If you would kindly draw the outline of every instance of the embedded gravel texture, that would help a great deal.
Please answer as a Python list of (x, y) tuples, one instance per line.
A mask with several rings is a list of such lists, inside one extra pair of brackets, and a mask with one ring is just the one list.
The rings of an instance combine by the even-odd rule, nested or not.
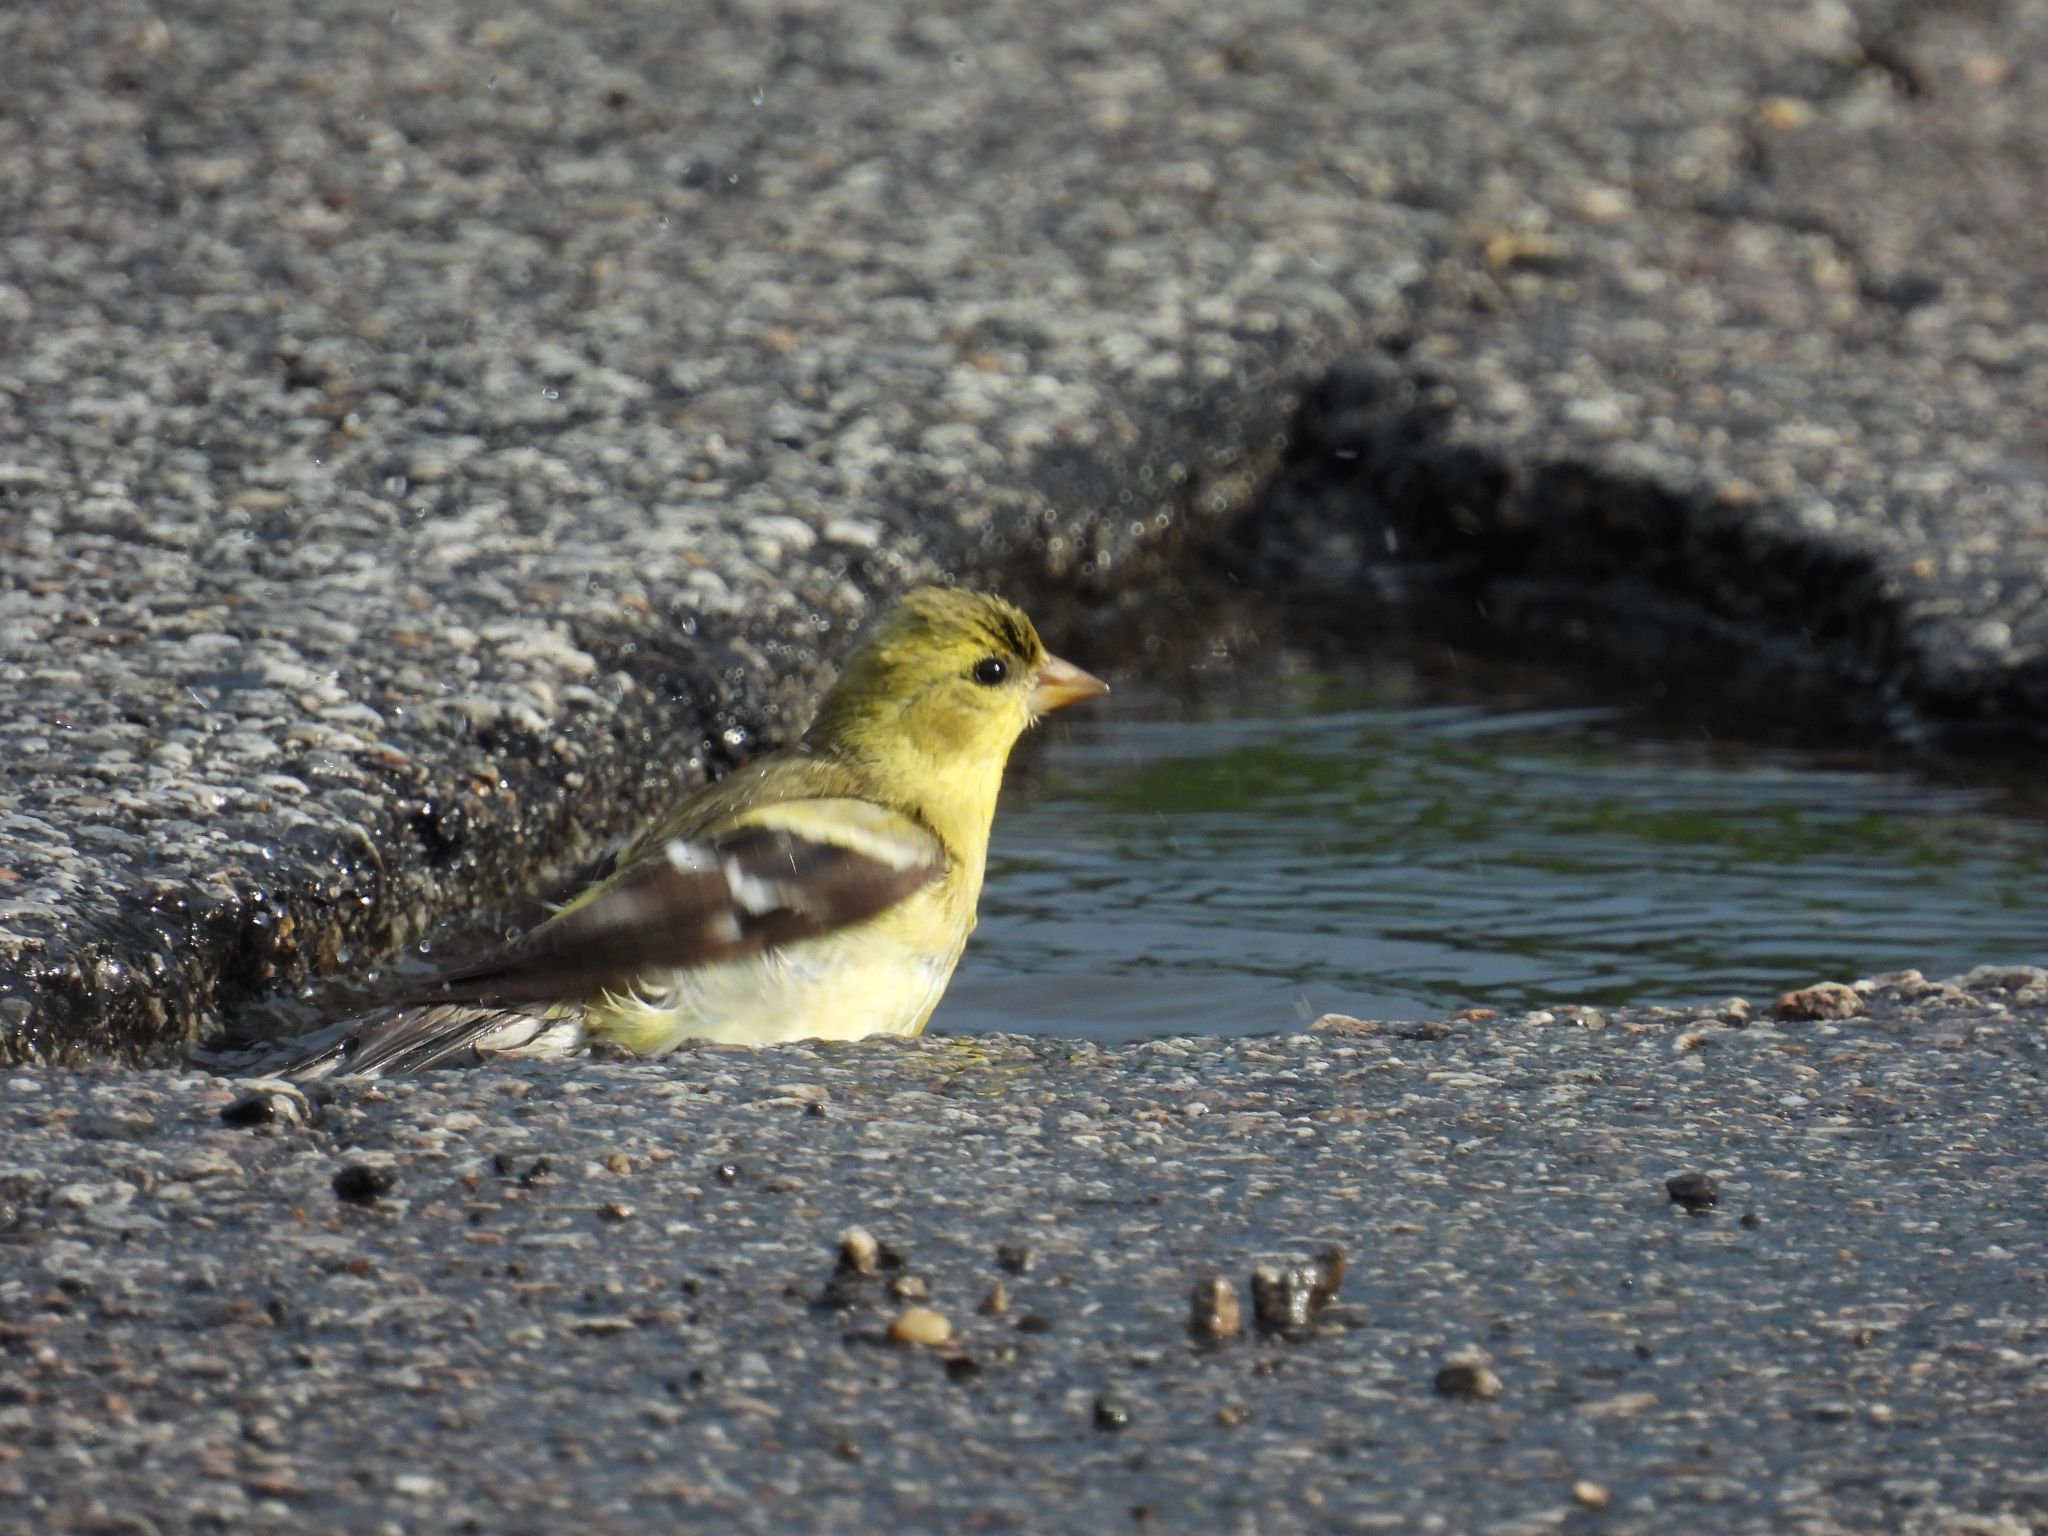
[[(1229, 1041), (1174, 1039), (1114, 1048), (1004, 1036), (682, 1054), (664, 1063), (505, 1067), (339, 1086), (306, 1124), (224, 1125), (232, 1084), (162, 1071), (15, 1072), (0, 1093), (0, 1529), (11, 1531), (1118, 1530), (1909, 1533), (2016, 1536), (2047, 1529), (2048, 1214), (2038, 1194), (2048, 1135), (2048, 971), (1986, 971), (1943, 985), (1910, 974), (1805, 993), (1780, 1022), (1735, 1002), (1696, 1014), (1561, 1011)], [(1264, 1332), (1251, 1308), (1253, 1265), (1336, 1246), (1347, 1261), (1333, 1300), (1307, 1295), (1330, 1261), (1305, 1266), (1306, 1326)], [(1231, 1283), (1242, 1332), (1223, 1327), (1207, 1284), (1209, 1343), (1190, 1333), (1190, 1294), (1209, 1275)]]
[(1000, 583), (1042, 609), (1173, 602), (1173, 562), (1230, 534), (1282, 595), (1369, 596), (1394, 555), (1472, 582), (1452, 627), (1506, 626), (1680, 666), (1719, 646), (1780, 652), (1888, 726), (2030, 730), (2043, 716), (2044, 376), (2043, 0), (1969, 4), (1330, 4), (1069, 0), (1029, 7), (509, 0), (145, 3), (0, 7), (0, 1038), (0, 1061), (165, 1055), (260, 997), (402, 943), (441, 915), (526, 894), (723, 761), (784, 735), (848, 631), (905, 581), (938, 573)]

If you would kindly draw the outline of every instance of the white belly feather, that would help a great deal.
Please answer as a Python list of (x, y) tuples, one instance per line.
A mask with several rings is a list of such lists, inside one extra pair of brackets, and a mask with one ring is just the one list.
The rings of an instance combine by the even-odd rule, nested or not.
[(946, 988), (961, 952), (959, 946), (938, 954), (911, 955), (893, 946), (833, 945), (800, 946), (647, 978), (628, 995), (608, 994), (587, 1008), (588, 1031), (646, 1056), (666, 1053), (689, 1041), (762, 1044), (810, 1038), (849, 1040), (876, 1034), (913, 1035), (921, 1031)]

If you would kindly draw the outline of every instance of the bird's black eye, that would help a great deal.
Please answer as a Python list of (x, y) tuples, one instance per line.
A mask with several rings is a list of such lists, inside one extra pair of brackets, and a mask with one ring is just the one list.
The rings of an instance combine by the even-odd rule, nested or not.
[(970, 674), (974, 681), (983, 686), (993, 687), (1000, 684), (1008, 677), (1009, 665), (1002, 657), (991, 655), (980, 659), (973, 667)]

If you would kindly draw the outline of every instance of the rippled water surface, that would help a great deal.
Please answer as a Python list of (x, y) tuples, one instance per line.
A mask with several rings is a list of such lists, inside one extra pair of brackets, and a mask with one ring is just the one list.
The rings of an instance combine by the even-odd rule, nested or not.
[(1988, 792), (1771, 749), (1642, 739), (1610, 710), (1373, 703), (1370, 688), (1306, 703), (1187, 706), (1130, 688), (1051, 724), (1000, 815), (980, 930), (933, 1026), (953, 1031), (1007, 1029), (1124, 1038), (1167, 1032), (1240, 1033), (1294, 1029), (1323, 1011), (1405, 1020), (1474, 1004), (1516, 1009), (1558, 1002), (1697, 1004), (1739, 994), (1760, 1002), (1791, 986), (1912, 965), (1938, 977), (1982, 963), (2048, 959), (2048, 836)]

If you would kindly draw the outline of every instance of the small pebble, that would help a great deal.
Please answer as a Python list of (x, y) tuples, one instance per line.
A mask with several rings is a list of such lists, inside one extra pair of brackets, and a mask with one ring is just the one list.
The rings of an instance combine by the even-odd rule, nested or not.
[(1093, 1407), (1093, 1419), (1097, 1429), (1111, 1432), (1120, 1431), (1128, 1427), (1131, 1421), (1129, 1406), (1119, 1399), (1103, 1394), (1095, 1400)]
[(293, 1126), (308, 1124), (312, 1118), (312, 1107), (307, 1095), (295, 1085), (279, 1080), (265, 1080), (219, 1111), (220, 1118), (226, 1125), (250, 1126), (276, 1123)]
[(999, 1315), (1008, 1310), (1008, 1298), (1006, 1288), (1002, 1280), (996, 1280), (979, 1305), (979, 1312), (989, 1315)]
[(912, 1306), (903, 1310), (889, 1325), (888, 1338), (892, 1343), (933, 1347), (940, 1347), (950, 1342), (953, 1336), (952, 1326), (944, 1314), (928, 1307)]
[(1571, 1491), (1574, 1498), (1580, 1505), (1597, 1510), (1605, 1509), (1609, 1502), (1609, 1490), (1602, 1484), (1589, 1480), (1581, 1479), (1573, 1483)]
[(921, 1301), (929, 1297), (929, 1289), (923, 1278), (915, 1275), (904, 1274), (897, 1277), (891, 1282), (889, 1289), (896, 1298), (908, 1301)]
[(879, 1275), (879, 1245), (874, 1237), (864, 1228), (856, 1226), (848, 1229), (841, 1236), (839, 1245), (838, 1268), (842, 1273), (871, 1277)]
[(629, 1203), (615, 1200), (605, 1202), (598, 1207), (597, 1214), (606, 1221), (621, 1222), (631, 1219), (635, 1214), (635, 1207)]
[(1251, 1289), (1254, 1316), (1259, 1327), (1266, 1332), (1287, 1332), (1305, 1329), (1311, 1320), (1321, 1273), (1316, 1267), (1269, 1260), (1254, 1265), (1251, 1276)]
[(1251, 1411), (1246, 1405), (1235, 1403), (1227, 1403), (1218, 1408), (1215, 1415), (1217, 1423), (1225, 1427), (1234, 1427), (1244, 1422), (1250, 1417)]
[(1484, 1364), (1469, 1361), (1447, 1364), (1438, 1371), (1434, 1379), (1435, 1388), (1440, 1394), (1472, 1400), (1490, 1401), (1501, 1397), (1503, 1385), (1497, 1374)]
[(1330, 1244), (1317, 1254), (1315, 1264), (1317, 1276), (1312, 1292), (1312, 1305), (1319, 1307), (1334, 1299), (1340, 1290), (1348, 1268), (1348, 1256), (1342, 1245)]
[(1697, 1171), (1688, 1171), (1667, 1179), (1665, 1186), (1670, 1200), (1693, 1212), (1701, 1212), (1718, 1204), (1718, 1185), (1710, 1175)]
[(1375, 1033), (1379, 1028), (1378, 1024), (1345, 1014), (1332, 1012), (1320, 1015), (1309, 1026), (1312, 1031), (1360, 1035)]
[(1798, 1021), (1840, 1020), (1860, 1015), (1866, 1010), (1864, 1000), (1853, 988), (1838, 982), (1823, 982), (1813, 986), (1788, 992), (1778, 998), (1772, 1009), (1778, 1019)]
[(1035, 1253), (1028, 1246), (1017, 1244), (1000, 1244), (997, 1249), (996, 1257), (999, 1267), (1012, 1274), (1021, 1275), (1029, 1271), (1035, 1262)]
[(1230, 1281), (1219, 1275), (1210, 1274), (1195, 1282), (1190, 1299), (1189, 1328), (1191, 1335), (1199, 1341), (1216, 1342), (1236, 1337), (1242, 1333), (1242, 1317), (1237, 1294)]
[(349, 1203), (364, 1204), (373, 1203), (391, 1190), (397, 1182), (396, 1172), (392, 1169), (352, 1163), (338, 1171), (333, 1178), (333, 1189), (338, 1198)]

